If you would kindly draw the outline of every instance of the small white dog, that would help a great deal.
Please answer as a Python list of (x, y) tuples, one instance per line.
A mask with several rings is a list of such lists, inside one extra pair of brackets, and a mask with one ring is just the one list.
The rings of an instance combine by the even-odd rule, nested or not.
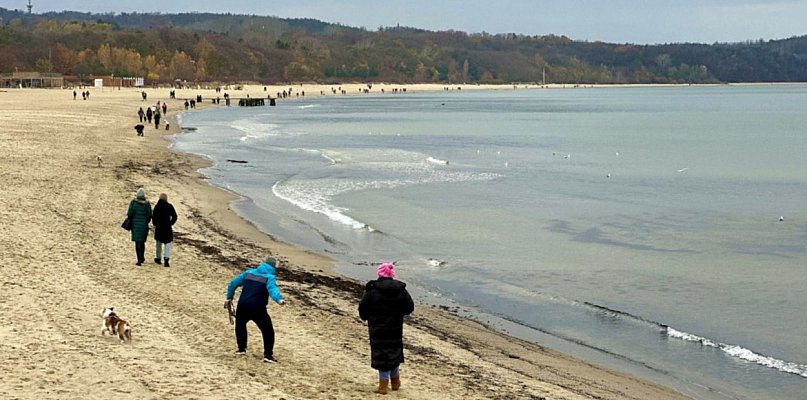
[(131, 328), (128, 322), (118, 317), (113, 311), (113, 307), (109, 307), (104, 309), (101, 314), (103, 320), (102, 329), (102, 335), (108, 333), (111, 335), (117, 334), (122, 344), (126, 341), (131, 341)]

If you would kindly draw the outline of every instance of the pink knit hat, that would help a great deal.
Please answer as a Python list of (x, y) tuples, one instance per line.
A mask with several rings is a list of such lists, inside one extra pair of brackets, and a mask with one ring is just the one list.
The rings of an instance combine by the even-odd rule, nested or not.
[(378, 266), (377, 271), (378, 277), (383, 278), (393, 278), (395, 275), (394, 265), (391, 263), (383, 263)]

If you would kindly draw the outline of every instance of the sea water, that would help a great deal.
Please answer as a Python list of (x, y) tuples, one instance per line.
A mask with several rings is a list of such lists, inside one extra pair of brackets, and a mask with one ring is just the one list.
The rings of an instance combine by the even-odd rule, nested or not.
[(214, 164), (203, 171), (214, 183), (245, 196), (233, 206), (269, 234), (336, 258), (341, 271), (362, 280), (374, 277), (374, 263), (396, 260), (400, 278), (416, 286), (423, 296), (447, 301), (509, 332), (612, 367), (652, 379), (699, 398), (732, 399), (807, 399), (807, 102), (807, 86), (790, 86), (545, 89), (382, 94), (280, 101), (277, 107), (216, 109), (182, 115), (182, 124), (199, 130), (176, 136), (175, 149), (207, 156)]

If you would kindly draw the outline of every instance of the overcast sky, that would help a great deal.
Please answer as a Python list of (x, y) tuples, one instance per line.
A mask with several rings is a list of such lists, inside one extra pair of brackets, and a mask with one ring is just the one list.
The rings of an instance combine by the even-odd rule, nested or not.
[[(457, 30), (469, 32), (507, 33), (511, 32), (534, 35), (552, 34), (565, 35), (577, 40), (641, 43), (696, 42), (732, 42), (761, 39), (775, 39), (807, 34), (807, 0), (295, 0), (136, 0), (120, 1), (98, 0), (33, 0), (34, 12), (70, 10), (94, 12), (220, 12), (240, 13), (286, 17), (311, 18), (374, 30), (380, 26), (404, 25), (433, 30)], [(0, 7), (11, 9), (25, 9), (28, 0), (0, 0)]]

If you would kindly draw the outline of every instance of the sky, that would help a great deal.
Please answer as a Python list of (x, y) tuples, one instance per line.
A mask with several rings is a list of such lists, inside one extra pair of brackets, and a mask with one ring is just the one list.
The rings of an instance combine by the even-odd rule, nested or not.
[[(33, 0), (34, 13), (68, 10), (99, 13), (112, 12), (153, 12), (157, 13), (204, 12), (267, 15), (289, 18), (310, 18), (373, 30), (379, 27), (401, 25), (433, 30), (454, 30), (472, 33), (515, 33), (531, 35), (564, 35), (576, 40), (647, 44), (682, 42), (710, 43), (783, 38), (807, 34), (807, 0), (307, 0), (285, 1), (255, 0), (139, 0), (133, 1), (97, 0)], [(0, 7), (11, 9), (25, 9), (28, 0), (0, 0)]]

